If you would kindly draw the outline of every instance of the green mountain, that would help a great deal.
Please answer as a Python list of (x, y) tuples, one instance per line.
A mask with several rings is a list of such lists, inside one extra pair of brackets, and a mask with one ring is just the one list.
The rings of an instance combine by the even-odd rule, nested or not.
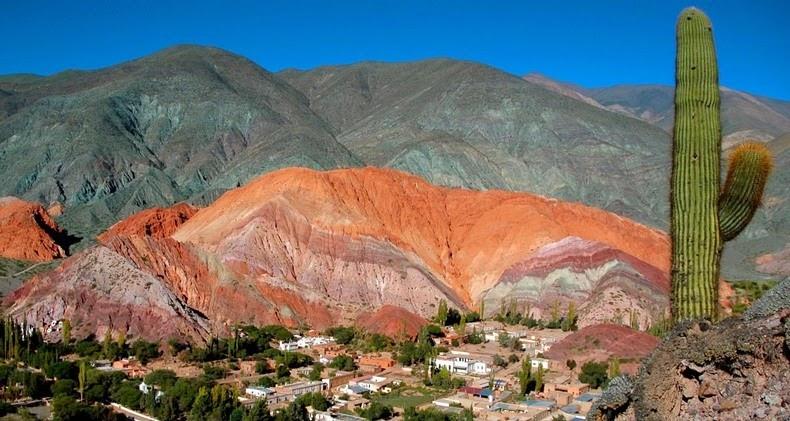
[(227, 188), (234, 187), (261, 173), (288, 166), (327, 168), (360, 165), (360, 161), (334, 138), (330, 127), (308, 107), (306, 98), (279, 78), (244, 58), (218, 49), (185, 46), (171, 48), (147, 57), (101, 70), (88, 72), (68, 71), (50, 77), (16, 76), (0, 78), (0, 174), (7, 182), (0, 185), (0, 196), (11, 195), (46, 203), (59, 200), (68, 209), (61, 223), (72, 232), (89, 237), (118, 219), (143, 208), (186, 200), (205, 204)]
[(650, 224), (663, 225), (667, 215), (667, 202), (655, 198), (667, 196), (667, 165), (670, 143), (667, 133), (643, 121), (607, 111), (567, 97), (493, 68), (476, 63), (448, 60), (432, 60), (406, 64), (362, 63), (348, 66), (324, 67), (305, 72), (289, 70), (278, 74), (307, 96), (313, 110), (331, 124), (340, 142), (369, 164), (396, 168), (418, 174), (435, 183), (483, 189), (495, 188), (527, 191), (595, 205)]

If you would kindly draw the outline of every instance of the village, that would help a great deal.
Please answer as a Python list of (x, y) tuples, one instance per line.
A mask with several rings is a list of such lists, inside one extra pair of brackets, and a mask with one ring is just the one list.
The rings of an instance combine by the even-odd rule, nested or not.
[[(97, 360), (91, 363), (97, 370), (122, 372), (131, 379), (139, 380), (138, 389), (144, 395), (153, 394), (158, 401), (166, 394), (156, 382), (156, 373), (171, 372), (177, 378), (198, 376), (206, 372), (213, 372), (217, 384), (231, 389), (241, 405), (249, 407), (262, 400), (273, 414), (284, 410), (300, 398), (317, 394), (325, 398), (325, 404), (306, 408), (312, 420), (403, 419), (408, 410), (447, 414), (447, 419), (460, 419), (464, 416), (484, 420), (582, 420), (600, 393), (601, 383), (591, 384), (578, 381), (582, 370), (575, 362), (548, 359), (543, 355), (556, 343), (573, 332), (557, 328), (530, 328), (491, 320), (466, 323), (462, 335), (456, 326), (426, 325), (413, 343), (430, 340), (430, 352), (414, 361), (409, 360), (403, 345), (399, 346), (378, 335), (373, 337), (385, 345), (366, 352), (360, 344), (363, 334), (351, 328), (336, 328), (337, 337), (313, 330), (297, 332), (285, 340), (272, 340), (268, 353), (276, 359), (244, 359), (217, 361), (202, 365), (163, 356), (144, 364), (132, 357), (113, 361)], [(146, 421), (154, 418), (129, 411), (126, 415)], [(290, 360), (302, 363), (282, 363)]]

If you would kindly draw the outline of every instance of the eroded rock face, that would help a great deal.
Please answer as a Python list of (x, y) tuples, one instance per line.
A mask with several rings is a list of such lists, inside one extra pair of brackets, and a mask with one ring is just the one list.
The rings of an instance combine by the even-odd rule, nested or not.
[(115, 332), (124, 332), (130, 337), (145, 337), (150, 339), (165, 340), (174, 337), (202, 340), (208, 334), (208, 321), (188, 306), (159, 278), (141, 270), (123, 256), (103, 246), (95, 246), (69, 259), (54, 271), (34, 277), (5, 300), (5, 304), (10, 306), (9, 313), (19, 320), (24, 320), (28, 325), (41, 328), (48, 340), (58, 340), (61, 335), (58, 321), (70, 319), (74, 336), (85, 336), (110, 329)]
[(494, 286), (483, 295), (487, 308), (496, 308), (498, 303), (514, 301), (518, 304), (528, 303), (534, 318), (545, 318), (550, 307), (558, 302), (563, 311), (569, 302), (582, 304), (577, 313), (579, 327), (611, 322), (628, 323), (633, 316), (641, 328), (646, 328), (664, 315), (669, 305), (668, 298), (669, 280), (666, 272), (616, 248), (593, 240), (586, 240), (576, 237), (566, 237), (558, 241), (545, 245), (523, 260), (507, 268)]
[[(327, 256), (342, 267), (327, 271), (336, 282), (354, 282), (357, 277), (393, 285), (392, 278), (361, 267), (365, 262), (397, 270), (408, 287), (410, 277), (424, 279), (414, 283), (440, 290), (457, 306), (475, 306), (485, 292), (498, 282), (504, 270), (525, 259), (542, 247), (567, 237), (578, 237), (610, 245), (659, 271), (668, 270), (668, 240), (663, 233), (600, 210), (523, 193), (496, 191), (481, 192), (433, 186), (417, 177), (391, 170), (367, 168), (321, 172), (304, 169), (289, 169), (269, 174), (224, 195), (211, 206), (200, 211), (173, 235), (176, 240), (192, 244), (232, 265), (242, 264), (253, 273), (311, 285), (311, 276), (301, 277), (316, 267), (314, 256)], [(425, 309), (416, 305), (405, 309), (425, 315)]]
[[(522, 300), (536, 305), (554, 296), (576, 303), (584, 323), (599, 321), (612, 312), (611, 301), (641, 306), (646, 323), (666, 305), (666, 272), (668, 268), (668, 238), (662, 233), (601, 210), (527, 194), (498, 191), (481, 192), (433, 186), (419, 178), (398, 171), (368, 168), (321, 172), (296, 168), (268, 174), (245, 186), (226, 193), (213, 204), (198, 211), (186, 205), (144, 211), (116, 224), (97, 238), (104, 248), (146, 276), (155, 277), (181, 304), (209, 319), (208, 328), (219, 333), (233, 323), (308, 325), (318, 328), (355, 321), (387, 334), (414, 334), (425, 319), (434, 316), (439, 299), (461, 309), (475, 308), (506, 285), (515, 285), (549, 292), (523, 295)], [(33, 303), (49, 299), (45, 287), (18, 293), (12, 314), (25, 317), (32, 312), (39, 324), (43, 323)], [(107, 274), (98, 284), (121, 285), (128, 282), (122, 272)], [(47, 274), (39, 283), (61, 279)], [(494, 312), (498, 303), (487, 303)], [(368, 324), (362, 314), (373, 320)]]
[(421, 328), (429, 322), (427, 320), (408, 311), (400, 307), (390, 305), (386, 305), (371, 313), (364, 313), (359, 316), (356, 322), (358, 326), (370, 332), (377, 333), (391, 337), (400, 339), (413, 338), (417, 337)]
[(42, 262), (64, 257), (66, 253), (55, 237), (62, 231), (43, 207), (38, 204), (21, 200), (13, 197), (1, 197), (0, 202), (0, 257), (22, 260)]

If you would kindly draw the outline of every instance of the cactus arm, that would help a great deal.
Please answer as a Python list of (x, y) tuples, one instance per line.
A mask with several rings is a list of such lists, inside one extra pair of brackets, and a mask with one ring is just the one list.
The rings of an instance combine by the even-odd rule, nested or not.
[(745, 143), (738, 146), (731, 154), (725, 185), (719, 200), (719, 222), (722, 241), (728, 241), (734, 239), (749, 223), (760, 204), (766, 183), (772, 168), (772, 159), (771, 154), (767, 147), (760, 143)]
[(717, 66), (710, 21), (701, 11), (691, 8), (683, 11), (678, 19), (677, 32), (676, 85), (675, 102), (675, 123), (673, 137), (673, 161), (671, 184), (672, 286), (672, 313), (676, 321), (697, 318), (717, 319), (718, 278), (721, 243), (717, 210), (720, 182), (720, 104)]

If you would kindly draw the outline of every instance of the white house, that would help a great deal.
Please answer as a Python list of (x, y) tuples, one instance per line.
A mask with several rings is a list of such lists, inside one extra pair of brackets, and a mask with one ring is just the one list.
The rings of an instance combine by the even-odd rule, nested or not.
[(325, 345), (336, 342), (333, 337), (318, 336), (316, 337), (298, 337), (297, 335), (296, 340), (287, 342), (279, 341), (279, 351), (295, 351), (299, 349), (304, 349), (314, 347), (314, 346)]
[(545, 358), (532, 358), (531, 361), (531, 366), (533, 370), (542, 367), (544, 371), (549, 369), (550, 367), (550, 360)]
[(255, 398), (265, 398), (275, 393), (275, 391), (273, 388), (258, 386), (250, 386), (245, 389), (245, 394)]
[(490, 363), (478, 358), (473, 357), (469, 353), (461, 351), (449, 351), (451, 352), (441, 354), (434, 359), (434, 364), (437, 369), (446, 369), (451, 373), (482, 375), (490, 374), (491, 370)]

